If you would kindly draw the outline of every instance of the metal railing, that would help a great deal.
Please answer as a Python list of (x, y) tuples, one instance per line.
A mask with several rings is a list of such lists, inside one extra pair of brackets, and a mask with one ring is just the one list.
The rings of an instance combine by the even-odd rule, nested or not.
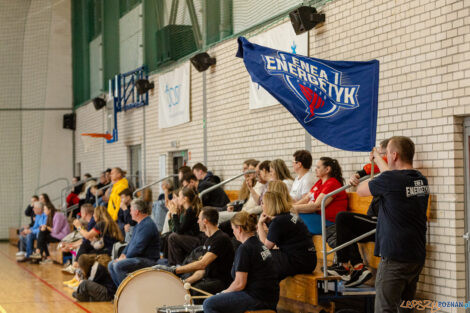
[(141, 191), (152, 186), (165, 180), (171, 178), (179, 176), (176, 174), (172, 174), (153, 182), (135, 190), (133, 193), (133, 197), (136, 197), (137, 192)]
[[(68, 179), (64, 177), (59, 177), (61, 178), (57, 178), (44, 184), (39, 186), (35, 189), (35, 193), (36, 195), (39, 194), (39, 190), (56, 182), (61, 181), (65, 181), (67, 185), (67, 187), (70, 186), (70, 183)], [(57, 198), (56, 197), (54, 200), (50, 200), (53, 201), (57, 200)]]
[(84, 180), (80, 180), (80, 181), (74, 184), (70, 185), (70, 184), (62, 189), (60, 193), (60, 197), (61, 201), (60, 206), (62, 208), (64, 207), (65, 199), (66, 196), (65, 193), (75, 187), (85, 183), (91, 180), (95, 180), (99, 179), (95, 177), (91, 177)]
[[(334, 253), (337, 251), (355, 243), (375, 233), (376, 231), (375, 229), (370, 231), (351, 240), (327, 252), (326, 245), (326, 218), (325, 216), (326, 208), (325, 204), (327, 199), (353, 186), (354, 185), (346, 185), (335, 190), (328, 194), (324, 196), (321, 202), (321, 221), (322, 231), (323, 265), (323, 273), (325, 278), (328, 277), (327, 264), (327, 255)], [(372, 177), (370, 176), (366, 176), (359, 179), (359, 182), (362, 182)], [(325, 281), (324, 286), (324, 291), (327, 292), (328, 290), (328, 285)]]
[(240, 177), (249, 174), (253, 174), (257, 172), (254, 170), (248, 170), (244, 172), (233, 177), (223, 181), (213, 186), (202, 191), (199, 195), (200, 198), (204, 195), (226, 184)]

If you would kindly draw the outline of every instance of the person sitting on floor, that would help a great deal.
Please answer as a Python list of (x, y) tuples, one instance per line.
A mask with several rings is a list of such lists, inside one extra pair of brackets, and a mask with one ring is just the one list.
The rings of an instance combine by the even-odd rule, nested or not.
[(168, 240), (167, 244), (168, 248), (168, 263), (171, 265), (180, 265), (188, 254), (198, 246), (201, 244), (200, 231), (198, 225), (198, 217), (202, 206), (201, 202), (194, 189), (187, 187), (183, 187), (179, 192), (177, 203), (173, 202), (169, 202), (169, 213), (171, 217), (169, 220), (170, 228), (174, 231), (168, 235)]
[(200, 163), (196, 163), (192, 168), (192, 173), (196, 176), (199, 181), (205, 181), (209, 182), (213, 184), (217, 184), (221, 182), (221, 181), (220, 177), (216, 176), (210, 171), (209, 172), (207, 168), (204, 164)]
[(136, 225), (136, 222), (132, 220), (130, 213), (130, 206), (132, 199), (133, 201), (133, 196), (131, 190), (127, 188), (120, 192), (119, 196), (121, 197), (121, 201), (120, 208), (118, 215), (117, 223), (120, 229), (122, 234), (124, 234), (125, 241), (128, 242), (130, 241), (132, 232), (132, 228)]
[(19, 255), (17, 261), (23, 262), (28, 260), (33, 252), (34, 245), (34, 241), (36, 240), (42, 225), (46, 224), (47, 219), (47, 215), (43, 213), (44, 208), (44, 204), (38, 201), (33, 203), (33, 208), (35, 216), (35, 221), (34, 226), (30, 228), (23, 231), (23, 235), (20, 236), (20, 239), (26, 247), (26, 254), (22, 254), (20, 257)]
[(80, 283), (77, 288), (72, 294), (73, 297), (82, 302), (92, 302), (109, 301), (113, 300), (116, 291), (116, 287), (109, 274), (106, 265), (107, 260), (101, 260), (99, 256), (91, 254), (83, 254), (78, 260), (79, 267), (84, 279)]
[[(322, 157), (317, 161), (316, 168), (316, 174), (319, 179), (312, 188), (309, 194), (293, 205), (293, 209), (301, 218), (307, 226), (311, 234), (322, 234), (321, 221), (321, 203), (324, 196), (343, 186), (344, 182), (341, 168), (337, 160), (327, 157)], [(337, 214), (342, 211), (346, 211), (348, 206), (348, 199), (347, 194), (344, 190), (339, 193), (327, 199), (325, 204), (326, 224), (328, 226), (333, 225)]]
[[(205, 206), (215, 207), (221, 209), (225, 207), (230, 201), (228, 197), (222, 188), (219, 187), (205, 194), (201, 198), (202, 204)], [(199, 181), (194, 174), (185, 174), (182, 181), (184, 187), (189, 186), (197, 190), (198, 195), (203, 191), (215, 185), (210, 182), (202, 180), (203, 181)]]
[(112, 261), (108, 264), (108, 270), (117, 288), (127, 275), (127, 274), (142, 268), (148, 267), (155, 265), (160, 256), (159, 237), (159, 233), (154, 222), (149, 215), (151, 213), (148, 205), (142, 199), (134, 199), (131, 203), (131, 212), (132, 219), (138, 223), (134, 228), (134, 233), (129, 243), (124, 249), (119, 258)]
[(200, 260), (181, 266), (174, 266), (156, 265), (154, 268), (168, 271), (179, 275), (187, 273), (194, 273), (184, 281), (194, 285), (194, 287), (213, 294), (220, 292), (229, 286), (231, 281), (231, 277), (230, 273), (234, 258), (234, 252), (229, 236), (217, 228), (218, 220), (218, 213), (217, 209), (209, 207), (204, 207), (199, 214), (198, 223), (201, 231), (206, 234), (207, 238), (203, 246), (204, 254)]
[(231, 226), (236, 239), (242, 243), (236, 251), (235, 258), (232, 268), (232, 275), (233, 281), (229, 287), (220, 293), (205, 300), (203, 304), (204, 312), (208, 313), (237, 312), (244, 312), (248, 310), (258, 310), (265, 309), (276, 310), (277, 303), (279, 298), (279, 285), (270, 250), (260, 242), (256, 236), (257, 224), (257, 215), (244, 212), (238, 212), (231, 220)]
[(290, 195), (294, 202), (301, 200), (308, 193), (315, 183), (316, 179), (310, 169), (312, 165), (312, 157), (310, 152), (306, 150), (297, 150), (293, 155), (293, 170), (297, 175), (293, 183), (292, 188), (290, 191)]
[[(260, 240), (267, 248), (271, 249), (276, 270), (279, 280), (298, 274), (309, 274), (313, 272), (316, 266), (317, 259), (314, 244), (306, 226), (297, 214), (290, 213), (292, 206), (290, 197), (277, 192), (268, 191), (264, 194), (263, 201), (263, 211), (258, 222), (258, 235)], [(280, 249), (273, 249), (275, 245)], [(285, 194), (288, 195), (287, 188)], [(269, 222), (269, 228), (266, 226)]]
[(30, 257), (33, 259), (43, 259), (42, 264), (52, 263), (50, 257), (48, 248), (48, 244), (54, 242), (60, 242), (66, 235), (70, 233), (70, 227), (65, 216), (61, 212), (57, 212), (54, 206), (51, 203), (44, 206), (44, 212), (47, 216), (46, 224), (42, 225), (38, 234), (37, 241), (37, 249), (35, 253)]
[(285, 163), (282, 159), (276, 159), (270, 162), (270, 173), (271, 179), (269, 180), (279, 180), (284, 182), (288, 188), (289, 193), (291, 189), (293, 184), (294, 179), (292, 177), (290, 172)]
[[(376, 229), (380, 197), (374, 197), (370, 205), (366, 215), (349, 212), (339, 212), (335, 222), (336, 226), (336, 246), (341, 245), (353, 239), (374, 229)], [(355, 243), (336, 252), (337, 263), (328, 267), (328, 273), (332, 275), (339, 276), (345, 281), (344, 287), (355, 287), (367, 281), (372, 277), (372, 273), (364, 264), (363, 260), (359, 251), (358, 244)], [(357, 186), (359, 183), (359, 178), (369, 173), (370, 174), (371, 167), (369, 163), (360, 171), (352, 175), (349, 181), (350, 185)], [(383, 158), (385, 158), (388, 139), (381, 142), (378, 151), (379, 155)], [(361, 240), (360, 242), (375, 242), (375, 233)], [(378, 168), (373, 172), (379, 172)]]

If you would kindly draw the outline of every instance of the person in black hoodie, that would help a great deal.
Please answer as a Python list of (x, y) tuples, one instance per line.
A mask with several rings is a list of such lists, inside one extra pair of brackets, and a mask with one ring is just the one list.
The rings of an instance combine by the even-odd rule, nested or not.
[(121, 204), (120, 209), (118, 212), (118, 216), (117, 223), (121, 231), (125, 238), (125, 242), (129, 242), (132, 234), (132, 229), (137, 223), (133, 221), (130, 213), (130, 205), (133, 199), (132, 193), (130, 189), (127, 188), (118, 194), (121, 198)]
[[(223, 189), (219, 187), (205, 194), (201, 197), (202, 205), (207, 206), (218, 208), (219, 210), (225, 207), (230, 201)], [(182, 182), (184, 187), (189, 186), (197, 190), (198, 195), (203, 191), (215, 185), (208, 181), (200, 180), (193, 174), (184, 174)]]
[(169, 202), (168, 208), (170, 216), (169, 223), (173, 231), (168, 238), (168, 261), (170, 265), (180, 265), (191, 251), (201, 244), (199, 227), (197, 222), (200, 209), (202, 207), (201, 202), (196, 192), (191, 187), (185, 187), (179, 191), (178, 205), (181, 209), (179, 214), (177, 204), (173, 201)]
[(99, 256), (91, 254), (85, 254), (80, 256), (78, 261), (79, 267), (85, 279), (80, 282), (76, 291), (74, 291), (71, 295), (79, 301), (86, 302), (90, 302), (111, 301), (114, 297), (116, 291), (116, 287), (109, 273), (108, 273), (106, 261)]
[(39, 201), (39, 199), (37, 195), (33, 195), (31, 198), (31, 203), (29, 204), (25, 210), (24, 214), (31, 219), (30, 223), (26, 226), (23, 228), (28, 228), (33, 227), (35, 219), (34, 220), (35, 216), (33, 208), (33, 203), (37, 201)]
[(205, 181), (210, 182), (214, 184), (217, 184), (221, 182), (221, 178), (217, 176), (212, 173), (213, 172), (208, 171), (207, 167), (201, 163), (196, 163), (192, 168), (192, 172), (196, 177), (199, 181)]

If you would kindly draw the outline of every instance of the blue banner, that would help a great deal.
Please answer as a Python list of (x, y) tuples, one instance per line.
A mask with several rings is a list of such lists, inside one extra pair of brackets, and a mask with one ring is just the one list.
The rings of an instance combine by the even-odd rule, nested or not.
[(258, 83), (282, 104), (312, 136), (326, 144), (346, 151), (371, 151), (375, 145), (378, 103), (379, 61), (375, 60), (364, 62), (342, 61), (330, 61), (307, 57), (280, 51), (250, 43), (245, 37), (238, 37), (239, 46), (237, 56), (242, 58), (253, 82)]

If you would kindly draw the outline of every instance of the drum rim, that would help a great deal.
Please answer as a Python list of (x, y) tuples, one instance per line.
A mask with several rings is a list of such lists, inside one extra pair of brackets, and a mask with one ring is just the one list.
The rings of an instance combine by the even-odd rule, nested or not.
[[(114, 313), (118, 313), (118, 309), (119, 297), (123, 290), (130, 280), (137, 276), (138, 276), (143, 273), (148, 272), (154, 271), (164, 273), (173, 277), (177, 279), (180, 281), (184, 289), (184, 284), (178, 276), (170, 272), (150, 267), (147, 267), (145, 268), (140, 269), (128, 274), (124, 280), (122, 281), (118, 287), (114, 296)], [(190, 294), (189, 290), (185, 289), (188, 295), (189, 294)]]

